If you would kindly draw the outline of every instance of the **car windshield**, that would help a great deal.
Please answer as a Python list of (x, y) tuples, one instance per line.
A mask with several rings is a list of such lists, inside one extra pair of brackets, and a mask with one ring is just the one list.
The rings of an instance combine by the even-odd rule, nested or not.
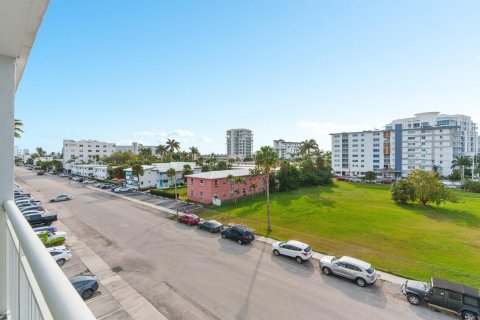
[(367, 269), (366, 268), (366, 272), (369, 274), (373, 274), (375, 270), (371, 267)]
[(332, 262), (333, 262), (339, 259), (340, 258), (334, 257), (333, 257), (331, 261)]
[(310, 252), (311, 250), (312, 249), (308, 246), (303, 250), (306, 252)]

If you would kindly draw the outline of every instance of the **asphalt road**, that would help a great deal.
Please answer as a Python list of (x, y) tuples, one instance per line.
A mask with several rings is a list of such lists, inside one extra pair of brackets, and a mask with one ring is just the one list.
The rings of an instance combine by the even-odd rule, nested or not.
[(119, 275), (148, 300), (169, 319), (336, 319), (454, 319), (451, 315), (438, 312), (427, 306), (412, 307), (402, 295), (398, 286), (380, 281), (374, 286), (361, 288), (346, 279), (324, 276), (320, 271), (316, 260), (299, 265), (293, 260), (272, 255), (270, 246), (256, 242), (250, 245), (241, 246), (231, 240), (223, 240), (217, 235), (179, 224), (166, 218), (156, 210), (90, 189), (79, 183), (53, 176), (39, 176), (23, 168), (16, 168), (16, 180), (40, 200), (44, 201), (58, 194), (66, 193), (74, 195), (73, 201), (50, 204), (46, 204), (47, 209), (58, 214), (59, 219), (111, 267), (120, 270)]

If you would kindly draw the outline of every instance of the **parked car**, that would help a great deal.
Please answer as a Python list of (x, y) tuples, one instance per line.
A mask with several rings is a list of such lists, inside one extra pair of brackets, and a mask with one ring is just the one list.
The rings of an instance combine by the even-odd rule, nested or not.
[(177, 221), (184, 224), (193, 225), (197, 225), (200, 220), (199, 217), (193, 214), (186, 214), (177, 218)]
[(88, 184), (93, 184), (97, 182), (95, 180), (91, 180), (87, 179), (85, 180), (81, 183)]
[(59, 266), (63, 266), (65, 263), (71, 259), (72, 255), (69, 249), (60, 249), (53, 247), (53, 249), (51, 248), (47, 248), (50, 250), (48, 250), (51, 255)]
[(94, 276), (88, 276), (84, 275), (82, 276), (78, 276), (70, 277), (69, 279), (72, 284), (77, 291), (84, 300), (88, 299), (93, 295), (95, 291), (97, 291), (99, 286), (97, 280), (98, 279)]
[(50, 199), (49, 202), (53, 202), (66, 201), (73, 199), (73, 196), (71, 195), (63, 194), (61, 195), (60, 195)]
[(33, 228), (33, 231), (36, 232), (42, 232), (46, 231), (51, 232), (55, 232), (58, 230), (55, 227), (51, 226), (45, 226), (41, 227), (37, 227)]
[(37, 175), (45, 175), (45, 171), (43, 170), (41, 170), (37, 172)]
[(29, 223), (32, 227), (35, 226), (49, 226), (55, 221), (57, 221), (57, 215), (55, 214), (46, 214), (36, 213), (34, 214), (26, 215), (25, 218)]
[(249, 243), (253, 241), (254, 239), (254, 235), (253, 230), (243, 225), (237, 224), (232, 224), (227, 228), (221, 231), (221, 235), (223, 239), (230, 239), (238, 242), (240, 245)]
[(42, 207), (44, 206), (36, 205), (32, 205), (28, 206), (20, 208), (19, 209), (22, 213), (28, 211), (36, 210), (37, 211), (43, 211), (44, 213), (45, 209)]
[(113, 192), (117, 193), (124, 192), (129, 192), (133, 191), (133, 189), (126, 187), (117, 187), (113, 189)]
[(276, 256), (283, 255), (294, 258), (296, 262), (300, 264), (312, 257), (312, 251), (309, 245), (295, 240), (290, 240), (286, 242), (277, 242), (272, 245), (273, 253)]
[(369, 284), (374, 284), (377, 279), (376, 270), (368, 263), (364, 261), (351, 257), (345, 256), (338, 258), (334, 256), (326, 256), (320, 259), (320, 268), (324, 274), (329, 275), (334, 274), (350, 279), (354, 280), (358, 286), (363, 287)]
[(223, 224), (220, 223), (215, 220), (203, 220), (198, 222), (197, 226), (199, 229), (203, 229), (208, 231), (212, 233), (217, 232), (221, 232), (224, 228)]
[(38, 214), (42, 214), (46, 213), (44, 211), (36, 210), (26, 210), (28, 211), (21, 212), (23, 216), (32, 215), (30, 214), (35, 214), (40, 213)]
[(102, 189), (108, 189), (112, 188), (113, 185), (112, 184), (104, 183), (99, 187)]
[(410, 280), (407, 280), (402, 286), (402, 291), (412, 305), (418, 305), (422, 303), (426, 303), (451, 310), (461, 315), (462, 319), (467, 320), (478, 320), (480, 315), (480, 296), (476, 288), (471, 287), (458, 283), (436, 278), (431, 278), (431, 286), (429, 283)]

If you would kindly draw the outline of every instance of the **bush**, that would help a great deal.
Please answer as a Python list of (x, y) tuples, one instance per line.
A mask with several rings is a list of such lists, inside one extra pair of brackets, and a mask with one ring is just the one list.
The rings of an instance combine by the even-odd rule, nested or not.
[(470, 192), (476, 193), (480, 193), (480, 182), (471, 180), (466, 180), (464, 184), (464, 189)]
[(42, 242), (46, 247), (49, 247), (61, 245), (65, 242), (65, 238), (62, 237), (53, 239), (52, 240), (48, 240), (48, 232), (44, 232), (44, 233), (38, 235), (38, 236)]
[(175, 199), (175, 197), (174, 193), (171, 193), (165, 190), (159, 189), (151, 189), (150, 192), (150, 194), (158, 196), (161, 196), (167, 198)]

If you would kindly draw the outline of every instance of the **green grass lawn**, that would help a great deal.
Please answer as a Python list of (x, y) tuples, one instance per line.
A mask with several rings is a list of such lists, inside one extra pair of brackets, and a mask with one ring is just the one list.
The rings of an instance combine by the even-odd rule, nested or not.
[[(271, 218), (273, 231), (268, 236), (281, 240), (295, 239), (309, 243), (316, 251), (337, 255), (351, 255), (371, 262), (376, 268), (414, 279), (427, 280), (433, 276), (459, 281), (480, 287), (480, 195), (461, 192), (457, 192), (460, 199), (460, 203), (448, 203), (439, 207), (422, 207), (418, 205), (398, 205), (390, 200), (389, 186), (340, 182), (327, 186), (307, 188), (287, 193), (276, 193), (271, 195)], [(256, 229), (256, 233), (266, 235), (266, 212), (265, 197), (242, 199), (236, 204), (230, 203), (206, 212), (202, 217), (227, 222), (241, 222)]]
[[(184, 201), (188, 200), (187, 197), (187, 188), (186, 186), (182, 186), (178, 187), (177, 185), (177, 192), (179, 195), (179, 200), (184, 200)], [(173, 186), (172, 188), (168, 188), (160, 189), (161, 190), (171, 194), (172, 194), (173, 198), (175, 193), (175, 189)]]

